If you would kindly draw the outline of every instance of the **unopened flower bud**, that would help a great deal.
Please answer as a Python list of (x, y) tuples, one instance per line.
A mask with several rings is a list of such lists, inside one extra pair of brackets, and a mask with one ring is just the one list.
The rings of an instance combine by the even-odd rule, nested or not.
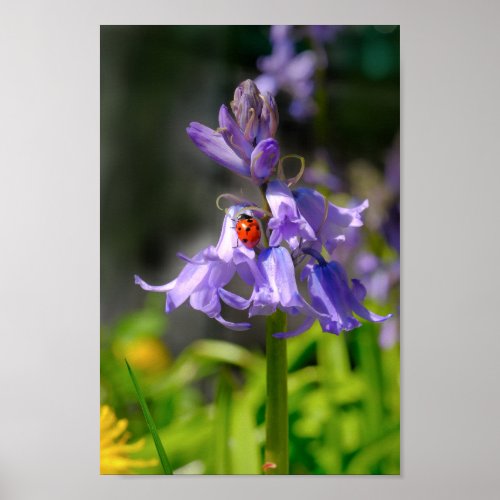
[(273, 173), (276, 165), (279, 159), (280, 152), (278, 142), (271, 138), (269, 138), (258, 143), (251, 156), (251, 164), (250, 168), (252, 179), (259, 184), (261, 184), (268, 180)]
[(263, 105), (258, 88), (252, 80), (247, 79), (236, 88), (234, 95), (234, 99), (231, 103), (231, 107), (237, 122), (243, 132), (246, 140), (253, 141), (257, 135), (259, 128), (259, 118), (261, 114)]
[(259, 122), (258, 141), (275, 136), (279, 121), (278, 109), (274, 98), (272, 94), (268, 92), (264, 92), (260, 97), (263, 102), (263, 107)]

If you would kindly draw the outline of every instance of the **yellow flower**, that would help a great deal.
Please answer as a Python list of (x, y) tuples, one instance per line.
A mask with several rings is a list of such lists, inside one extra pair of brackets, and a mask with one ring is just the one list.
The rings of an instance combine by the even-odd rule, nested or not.
[(141, 450), (144, 446), (144, 438), (134, 443), (126, 444), (130, 437), (130, 433), (126, 431), (129, 422), (125, 419), (118, 420), (113, 410), (107, 405), (102, 405), (100, 412), (100, 474), (132, 474), (133, 469), (155, 466), (159, 463), (157, 459), (132, 459), (129, 454)]
[(126, 358), (133, 367), (146, 373), (151, 375), (160, 373), (166, 369), (171, 363), (171, 357), (169, 352), (164, 345), (159, 339), (152, 337), (142, 337), (136, 339), (124, 341), (116, 341), (113, 347), (113, 351), (116, 357), (121, 360)]

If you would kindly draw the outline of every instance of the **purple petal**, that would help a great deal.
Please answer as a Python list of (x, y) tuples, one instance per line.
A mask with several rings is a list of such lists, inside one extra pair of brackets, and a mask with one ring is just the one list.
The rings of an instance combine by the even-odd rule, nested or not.
[(364, 301), (364, 300), (366, 296), (366, 289), (363, 285), (360, 280), (356, 279), (352, 279), (351, 281), (353, 286), (352, 291), (353, 294), (356, 300), (360, 302)]
[(243, 133), (225, 105), (222, 105), (219, 112), (219, 121), (220, 129), (219, 131), (229, 147), (247, 164), (249, 163), (253, 148), (251, 143), (246, 140)]
[(314, 266), (313, 272), (309, 275), (308, 284), (313, 306), (321, 312), (328, 315), (328, 320), (321, 316), (319, 320), (323, 331), (338, 334), (343, 330), (348, 331), (358, 327), (361, 323), (352, 315), (355, 313), (366, 320), (378, 322), (386, 320), (393, 315), (380, 316), (370, 311), (361, 304), (367, 292), (359, 280), (352, 280), (353, 289), (349, 289), (347, 274), (340, 264), (334, 261), (328, 263), (324, 262)]
[(186, 130), (191, 139), (200, 150), (212, 159), (223, 166), (238, 174), (246, 177), (250, 177), (250, 170), (248, 164), (233, 151), (227, 144), (221, 134), (197, 122), (192, 122)]
[(243, 310), (248, 308), (251, 302), (251, 299), (246, 299), (232, 292), (228, 291), (221, 287), (218, 291), (220, 298), (229, 306), (235, 309), (239, 310)]
[[(361, 214), (368, 206), (368, 200), (353, 208), (345, 208), (339, 207), (327, 201), (323, 195), (316, 191), (308, 188), (300, 188), (294, 191), (294, 196), (301, 214), (310, 225), (330, 253), (336, 248), (338, 244), (344, 241), (345, 237), (342, 233), (343, 229), (349, 227), (358, 227), (363, 225)], [(327, 211), (325, 219), (325, 209)]]
[(279, 114), (276, 102), (271, 92), (261, 90), (261, 97), (263, 101), (263, 107), (259, 122), (259, 129), (257, 137), (257, 142), (270, 138), (273, 138), (276, 134), (279, 122)]
[(368, 200), (364, 200), (362, 203), (352, 208), (344, 208), (336, 206), (333, 203), (329, 203), (328, 221), (338, 226), (345, 227), (361, 227), (363, 224), (361, 213), (370, 206)]
[(273, 333), (273, 337), (280, 338), (288, 338), (297, 336), (301, 334), (310, 329), (310, 328), (313, 324), (315, 320), (315, 318), (309, 317), (307, 317), (302, 325), (300, 326), (294, 330), (286, 332), (281, 332), (274, 334)]
[(190, 297), (190, 304), (193, 309), (201, 311), (211, 318), (215, 317), (216, 315), (220, 314), (221, 308), (219, 298), (212, 288), (204, 288), (192, 293)]
[(268, 180), (273, 173), (279, 158), (280, 152), (278, 142), (271, 138), (259, 141), (251, 156), (251, 167), (250, 167), (252, 179), (260, 184)]
[(233, 277), (236, 270), (235, 265), (231, 262), (228, 263), (219, 261), (213, 263), (210, 267), (210, 271), (208, 275), (207, 285), (211, 289), (216, 289), (225, 286)]
[(253, 142), (258, 132), (259, 126), (259, 119), (262, 109), (262, 101), (260, 97), (260, 92), (253, 80), (247, 79), (239, 84), (239, 86), (235, 89), (234, 98), (231, 103), (231, 107), (237, 122), (246, 140)]
[(253, 326), (249, 323), (238, 323), (230, 322), (226, 320), (219, 315), (213, 317), (215, 319), (225, 327), (234, 331), (242, 331), (247, 330)]
[(166, 308), (166, 312), (169, 313), (184, 303), (191, 295), (204, 281), (209, 271), (209, 264), (199, 265), (191, 264), (187, 264), (181, 272), (176, 280), (176, 285), (171, 291), (167, 293)]
[(269, 243), (272, 246), (277, 246), (283, 240), (287, 241), (292, 250), (298, 247), (299, 242), (301, 238), (307, 241), (314, 241), (316, 237), (313, 229), (308, 222), (300, 213), (293, 194), (283, 181), (277, 180), (273, 180), (268, 185), (266, 192), (266, 197), (273, 215), (268, 224), (268, 227), (273, 230)]
[(238, 247), (238, 240), (235, 228), (236, 220), (236, 214), (245, 207), (242, 205), (236, 205), (229, 208), (223, 222), (221, 234), (218, 242), (215, 248), (218, 258), (226, 262), (229, 262), (234, 259), (236, 254), (240, 255), (241, 254), (250, 259), (254, 258), (255, 254), (254, 250), (242, 246)]
[(144, 281), (137, 275), (134, 276), (135, 282), (135, 284), (138, 284), (142, 289), (147, 291), (162, 292), (166, 292), (171, 290), (175, 287), (177, 279), (163, 285), (157, 286), (150, 285)]
[(296, 305), (297, 301), (296, 297), (298, 293), (295, 277), (295, 271), (291, 257), (288, 251), (283, 247), (274, 247), (264, 250), (260, 255), (258, 261), (259, 267), (267, 279), (273, 290), (273, 303), (280, 303), (286, 307), (291, 307)]
[(350, 303), (351, 301), (352, 310), (359, 316), (369, 321), (376, 322), (381, 322), (386, 320), (392, 317), (394, 315), (390, 314), (384, 316), (378, 315), (369, 310), (359, 302), (357, 301), (355, 297), (352, 297)]

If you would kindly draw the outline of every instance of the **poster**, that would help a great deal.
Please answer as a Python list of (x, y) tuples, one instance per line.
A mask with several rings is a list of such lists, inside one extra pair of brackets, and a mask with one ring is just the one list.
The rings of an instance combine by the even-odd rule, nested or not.
[(399, 474), (399, 34), (398, 26), (101, 26), (101, 474), (291, 474), (298, 475)]

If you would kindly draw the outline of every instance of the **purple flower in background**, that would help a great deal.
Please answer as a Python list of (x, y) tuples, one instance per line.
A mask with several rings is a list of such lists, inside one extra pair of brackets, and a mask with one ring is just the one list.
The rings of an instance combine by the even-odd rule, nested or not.
[(296, 54), (293, 41), (291, 37), (292, 26), (272, 26), (270, 33), (272, 45), (272, 54), (258, 59), (257, 66), (263, 72), (255, 81), (260, 89), (274, 95), (282, 89), (288, 92), (292, 97), (290, 112), (295, 118), (303, 118), (313, 114), (316, 108), (312, 95), (314, 88), (313, 76), (318, 65), (318, 57), (314, 51), (308, 50)]
[(324, 44), (325, 43), (330, 42), (335, 39), (338, 34), (344, 27), (340, 25), (312, 25), (308, 27), (308, 31), (311, 37), (318, 43)]
[[(352, 289), (349, 285), (347, 274), (340, 264), (334, 261), (327, 263), (319, 253), (311, 249), (303, 250), (319, 261), (312, 269), (308, 277), (308, 287), (312, 302), (312, 306), (323, 315), (318, 318), (323, 331), (338, 334), (342, 331), (349, 331), (360, 326), (359, 320), (354, 317), (354, 313), (366, 320), (374, 322), (384, 321), (393, 315), (381, 316), (368, 310), (362, 303), (366, 295), (366, 290), (359, 280), (352, 279)], [(303, 326), (295, 331), (282, 333), (275, 335), (281, 338), (291, 337), (303, 332)], [(306, 327), (310, 326), (312, 318), (307, 318)]]
[(226, 106), (222, 105), (219, 112), (219, 128), (215, 130), (197, 122), (192, 122), (187, 129), (187, 133), (198, 148), (216, 162), (243, 177), (252, 178), (257, 184), (264, 182), (272, 175), (279, 158), (279, 144), (272, 138), (276, 132), (278, 121), (278, 114), (274, 98), (267, 94), (261, 94), (259, 90), (251, 80), (246, 80), (236, 89), (234, 99), (231, 104), (235, 118), (230, 113)]
[(388, 299), (390, 290), (399, 283), (400, 273), (400, 268), (398, 260), (389, 263), (380, 261), (380, 259), (370, 252), (362, 251), (356, 257), (354, 261), (354, 267), (356, 271), (362, 278), (371, 297), (384, 304)]
[[(257, 86), (262, 90), (274, 95), (283, 90), (291, 95), (292, 99), (289, 110), (293, 117), (300, 120), (315, 114), (317, 107), (313, 99), (314, 85), (314, 76), (317, 69), (325, 67), (327, 63), (327, 57), (324, 44), (333, 40), (342, 27), (322, 25), (310, 26), (304, 29), (283, 25), (275, 25), (270, 28), (270, 38), (272, 45), (271, 55), (259, 58), (256, 65), (262, 73), (256, 79)], [(314, 50), (307, 50), (297, 53), (295, 49), (295, 38), (303, 38), (308, 36), (313, 42)]]
[(381, 330), (378, 341), (381, 348), (384, 349), (389, 349), (393, 347), (399, 340), (399, 328), (398, 321), (394, 318), (383, 324)]
[(398, 135), (386, 158), (385, 171), (385, 180), (386, 184), (390, 189), (392, 197), (392, 203), (387, 211), (386, 217), (382, 226), (382, 231), (387, 242), (400, 253), (400, 202), (399, 198), (400, 190), (400, 156), (399, 135)]

